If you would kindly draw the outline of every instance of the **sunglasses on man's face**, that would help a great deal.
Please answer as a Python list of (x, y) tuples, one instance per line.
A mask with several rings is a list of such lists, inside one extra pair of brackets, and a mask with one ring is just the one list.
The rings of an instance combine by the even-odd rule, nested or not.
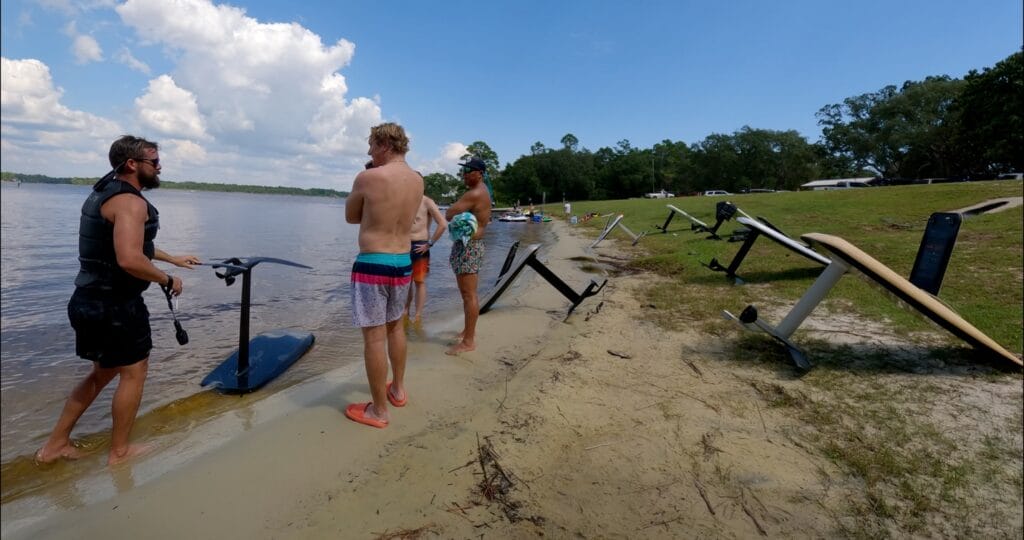
[(158, 158), (154, 159), (142, 158), (135, 158), (134, 160), (136, 161), (147, 162), (151, 164), (151, 166), (155, 168), (159, 167), (160, 159)]

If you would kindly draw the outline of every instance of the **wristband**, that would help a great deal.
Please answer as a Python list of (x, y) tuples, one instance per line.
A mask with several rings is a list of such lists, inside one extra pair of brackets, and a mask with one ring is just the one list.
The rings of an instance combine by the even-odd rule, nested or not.
[(169, 274), (167, 274), (167, 280), (165, 286), (165, 288), (170, 289), (174, 288), (173, 287), (173, 276)]
[(433, 247), (434, 245), (434, 241), (428, 241), (428, 247)]

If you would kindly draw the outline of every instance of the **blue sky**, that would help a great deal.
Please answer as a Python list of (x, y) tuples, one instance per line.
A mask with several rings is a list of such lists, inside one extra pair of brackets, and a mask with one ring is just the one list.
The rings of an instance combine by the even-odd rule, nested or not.
[(694, 143), (713, 133), (730, 133), (744, 127), (798, 131), (812, 143), (821, 135), (814, 115), (824, 104), (931, 75), (964, 76), (969, 70), (990, 67), (1022, 47), (1021, 0), (939, 0), (644, 2), (498, 2), (240, 1), (220, 4), (204, 0), (1, 0), (0, 13), (3, 66), (0, 147), (3, 170), (59, 176), (101, 176), (111, 140), (126, 132), (160, 141), (164, 179), (347, 189), (364, 161), (369, 127), (386, 120), (404, 124), (413, 141), (408, 161), (422, 172), (454, 172), (467, 143), (487, 141), (504, 165), (527, 153), (536, 140), (555, 148), (564, 134), (572, 133), (592, 151), (626, 139), (644, 148), (665, 139)]

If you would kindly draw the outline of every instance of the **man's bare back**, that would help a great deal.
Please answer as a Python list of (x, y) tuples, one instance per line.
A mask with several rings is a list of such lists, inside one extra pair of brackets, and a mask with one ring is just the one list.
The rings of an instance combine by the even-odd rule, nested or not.
[(430, 238), (429, 229), (431, 222), (436, 223), (439, 228), (443, 229), (446, 225), (444, 217), (440, 212), (435, 202), (429, 197), (423, 196), (422, 201), (415, 215), (410, 232), (410, 239), (413, 241), (426, 241)]
[(423, 179), (403, 161), (393, 161), (361, 172), (356, 176), (352, 191), (346, 201), (346, 221), (360, 224), (358, 243), (361, 253), (409, 253), (409, 232), (423, 196)]

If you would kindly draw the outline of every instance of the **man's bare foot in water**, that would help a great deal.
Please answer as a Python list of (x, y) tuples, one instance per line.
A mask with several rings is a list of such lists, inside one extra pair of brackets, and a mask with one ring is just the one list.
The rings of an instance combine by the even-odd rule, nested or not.
[(111, 451), (108, 460), (108, 466), (112, 466), (120, 464), (132, 459), (146, 454), (150, 452), (155, 448), (150, 444), (132, 444), (121, 452)]
[(34, 458), (36, 463), (41, 464), (49, 464), (61, 459), (74, 460), (80, 459), (86, 454), (77, 448), (70, 442), (56, 448), (49, 448), (45, 446), (36, 452)]
[(464, 352), (469, 352), (475, 350), (475, 344), (469, 344), (464, 341), (460, 341), (445, 351), (445, 354), (454, 356)]

